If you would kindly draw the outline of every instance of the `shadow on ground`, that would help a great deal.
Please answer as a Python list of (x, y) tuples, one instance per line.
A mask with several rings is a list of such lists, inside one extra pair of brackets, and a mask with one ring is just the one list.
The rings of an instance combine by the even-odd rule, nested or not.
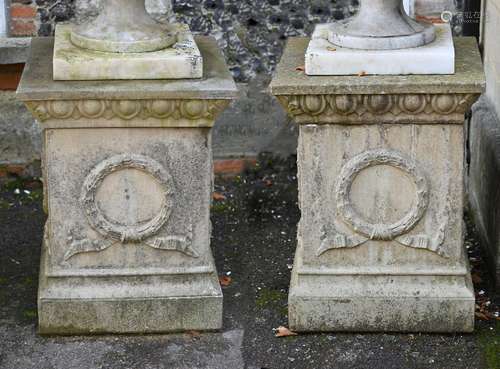
[[(499, 369), (500, 321), (493, 319), (477, 321), (475, 333), (470, 335), (382, 334), (312, 334), (283, 338), (274, 337), (273, 328), (287, 324), (287, 293), (295, 245), (296, 227), (300, 214), (297, 205), (297, 188), (295, 159), (281, 160), (263, 156), (257, 169), (236, 178), (216, 180), (217, 195), (212, 208), (213, 236), (212, 245), (219, 273), (231, 278), (229, 285), (224, 287), (224, 329), (222, 333), (134, 336), (61, 337), (45, 338), (36, 334), (36, 297), (40, 248), (45, 217), (42, 210), (42, 188), (38, 181), (13, 181), (3, 185), (0, 191), (0, 369), (69, 369), (92, 368), (119, 369), (278, 369), (299, 368), (315, 369), (342, 368), (397, 369), (406, 368)], [(482, 265), (480, 252), (471, 223), (467, 220), (468, 228), (467, 244), (474, 271), (479, 307), (493, 311), (495, 306), (488, 298), (487, 277), (481, 274)]]

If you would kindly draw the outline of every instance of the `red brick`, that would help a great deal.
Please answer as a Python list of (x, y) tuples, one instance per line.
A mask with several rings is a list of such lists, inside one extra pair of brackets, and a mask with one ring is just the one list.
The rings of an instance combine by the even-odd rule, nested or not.
[(20, 165), (3, 165), (1, 166), (0, 167), (0, 177), (6, 177), (10, 175), (20, 176), (21, 174), (22, 176), (26, 169), (26, 166)]
[(238, 175), (242, 173), (247, 169), (256, 165), (256, 158), (246, 158), (242, 159), (230, 159), (214, 160), (214, 173), (217, 175), (229, 176), (233, 176)]
[(444, 22), (441, 18), (440, 16), (429, 16), (417, 15), (416, 18), (417, 20), (426, 22), (430, 23), (439, 24), (443, 24)]
[(18, 85), (24, 68), (24, 64), (8, 64), (6, 65), (0, 65), (0, 90), (16, 90)]
[(11, 35), (16, 36), (32, 36), (36, 35), (36, 29), (35, 22), (32, 20), (20, 19), (12, 19), (11, 22), (10, 27)]
[(36, 7), (20, 4), (12, 4), (10, 10), (10, 14), (12, 18), (35, 18), (37, 14), (37, 10)]

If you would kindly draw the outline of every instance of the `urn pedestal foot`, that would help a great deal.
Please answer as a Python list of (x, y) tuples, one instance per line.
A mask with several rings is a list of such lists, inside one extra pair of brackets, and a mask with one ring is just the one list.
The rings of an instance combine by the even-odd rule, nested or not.
[[(413, 274), (401, 275), (371, 271), (362, 271), (336, 275), (326, 272), (301, 270), (299, 266), (293, 266), (288, 303), (290, 329), (299, 332), (315, 331), (352, 332), (472, 332), (474, 328), (475, 297), (470, 276), (465, 268), (457, 269), (454, 275), (436, 275)], [(300, 260), (302, 251), (298, 250), (295, 260)]]
[(111, 273), (94, 276), (58, 275), (48, 272), (45, 265), (49, 263), (46, 252), (50, 247), (46, 238), (42, 247), (41, 265), (38, 298), (39, 333), (48, 335), (101, 334), (109, 333), (116, 334), (137, 334), (179, 332), (192, 330), (199, 331), (209, 331), (222, 329), (222, 319), (223, 297), (216, 272), (207, 268), (200, 268), (199, 273), (162, 275), (144, 271), (143, 275), (120, 275), (120, 273)]

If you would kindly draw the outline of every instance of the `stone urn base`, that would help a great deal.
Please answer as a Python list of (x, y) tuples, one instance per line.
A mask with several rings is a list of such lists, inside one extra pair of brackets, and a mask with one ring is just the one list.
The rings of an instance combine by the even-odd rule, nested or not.
[(82, 48), (74, 44), (71, 39), (73, 25), (59, 24), (56, 28), (53, 61), (53, 80), (122, 80), (145, 79), (178, 79), (199, 78), (203, 77), (203, 59), (199, 49), (188, 27), (181, 24), (172, 24), (168, 25), (175, 39), (175, 43), (171, 46), (157, 51), (139, 52), (106, 52)]
[(422, 46), (403, 49), (368, 50), (343, 47), (334, 44), (328, 39), (337, 25), (334, 23), (317, 25), (313, 34), (306, 53), (305, 67), (307, 75), (404, 75), (419, 74), (423, 75), (434, 74), (453, 74), (455, 70), (455, 52), (450, 24), (434, 25), (436, 37), (434, 41)]

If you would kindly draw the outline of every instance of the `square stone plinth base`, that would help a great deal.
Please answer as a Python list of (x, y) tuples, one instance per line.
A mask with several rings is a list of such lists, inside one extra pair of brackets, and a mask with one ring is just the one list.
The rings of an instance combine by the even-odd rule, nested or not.
[(289, 299), (289, 327), (296, 331), (333, 331), (368, 332), (472, 332), (474, 328), (474, 315), (475, 301), (470, 277), (464, 276), (342, 275), (299, 275), (293, 270)]
[(127, 333), (135, 334), (176, 332), (192, 330), (201, 331), (218, 330), (222, 328), (222, 315), (223, 301), (222, 294), (216, 273), (208, 273), (176, 275), (160, 275), (122, 276), (116, 275), (59, 277), (47, 276), (45, 267), (46, 259), (46, 245), (44, 244), (42, 254), (38, 300), (39, 333), (50, 335)]
[(455, 70), (455, 53), (450, 25), (436, 25), (436, 41), (421, 47), (396, 50), (359, 50), (340, 47), (328, 42), (328, 34), (333, 24), (321, 24), (317, 26), (307, 49), (305, 67), (308, 75), (390, 75), (429, 74), (453, 74)]
[(153, 52), (137, 53), (108, 53), (83, 49), (73, 45), (70, 39), (71, 25), (61, 24), (56, 26), (53, 62), (53, 80), (113, 80), (154, 79), (174, 79), (201, 78), (203, 74), (203, 63), (200, 51), (189, 29), (179, 24), (172, 25), (177, 33), (177, 43), (166, 49)]

